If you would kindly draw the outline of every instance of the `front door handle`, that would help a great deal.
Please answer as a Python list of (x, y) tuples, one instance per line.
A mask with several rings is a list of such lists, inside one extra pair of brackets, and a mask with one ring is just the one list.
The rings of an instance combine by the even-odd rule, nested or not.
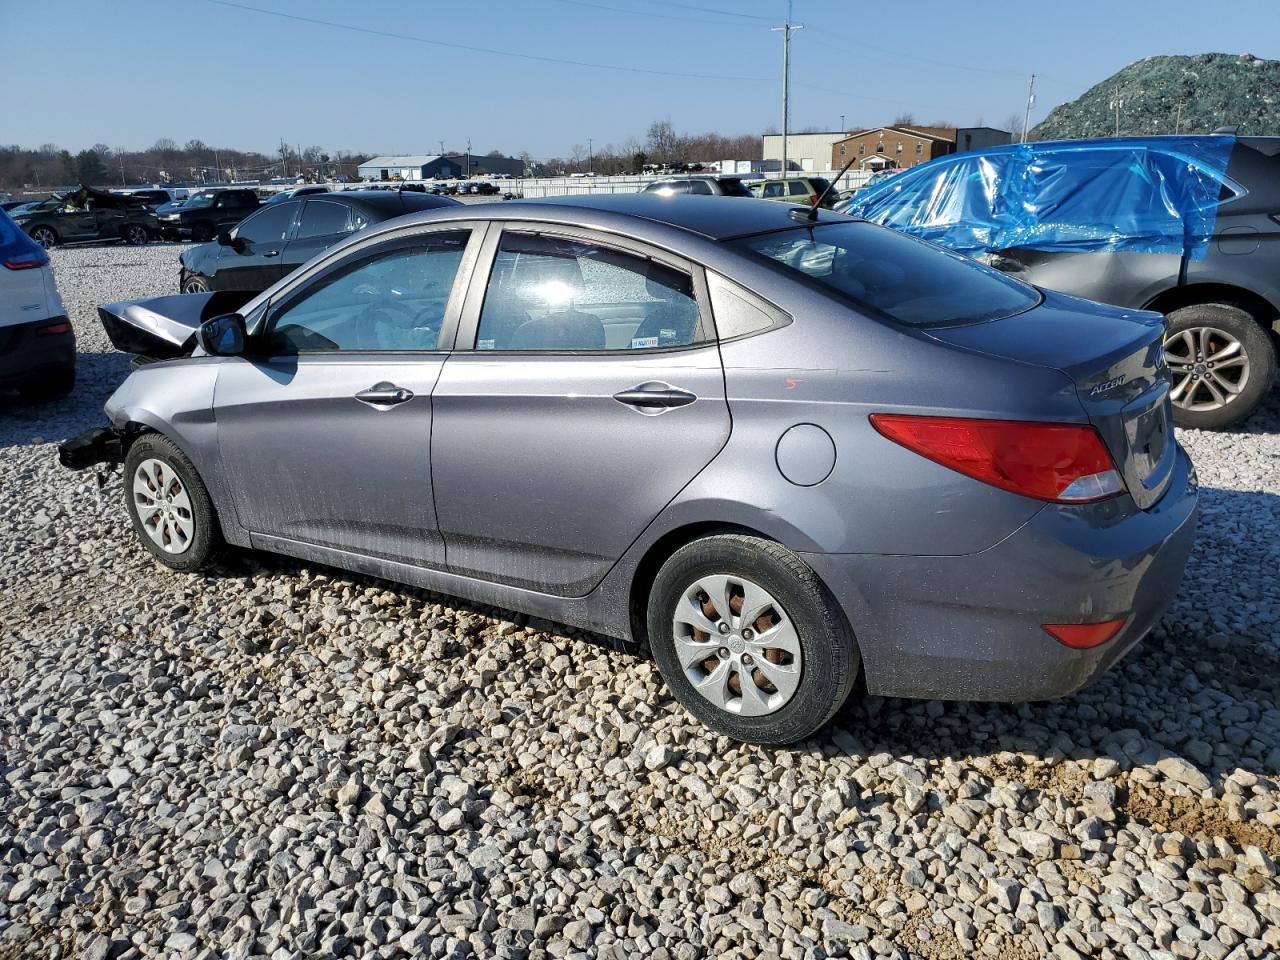
[(621, 403), (635, 407), (645, 413), (645, 408), (657, 412), (690, 404), (697, 400), (697, 395), (663, 382), (653, 381), (614, 394), (614, 399)]
[(406, 388), (399, 387), (389, 382), (380, 382), (367, 389), (356, 394), (354, 398), (361, 402), (383, 408), (394, 406), (406, 402), (414, 397), (414, 393)]
[(261, 255), (265, 258), (272, 258), (278, 256), (280, 252), (279, 250), (272, 250), (270, 251), (266, 251)]

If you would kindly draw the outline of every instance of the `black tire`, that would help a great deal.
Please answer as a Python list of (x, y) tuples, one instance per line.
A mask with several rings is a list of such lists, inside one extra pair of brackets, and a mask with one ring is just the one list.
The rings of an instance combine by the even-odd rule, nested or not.
[[(137, 438), (130, 447), (124, 462), (124, 494), (127, 510), (139, 541), (160, 563), (180, 572), (193, 572), (210, 566), (223, 543), (216, 513), (206, 488), (191, 462), (175, 443), (161, 434), (149, 433)], [(166, 469), (161, 480), (172, 472), (180, 481), (189, 501), (193, 532), (176, 552), (165, 551), (146, 529), (134, 491), (134, 481), (140, 466), (152, 460), (160, 462)]]
[(52, 227), (42, 224), (32, 228), (29, 234), (33, 240), (43, 248), (47, 250), (57, 245), (60, 241), (58, 234)]
[(194, 294), (210, 292), (211, 288), (206, 278), (195, 275), (188, 275), (182, 279), (180, 292), (186, 294)]
[(192, 240), (195, 242), (208, 242), (213, 240), (217, 233), (211, 223), (205, 222), (198, 222), (192, 226)]
[[(1238, 341), (1247, 360), (1248, 375), (1239, 392), (1222, 405), (1212, 409), (1189, 409), (1174, 402), (1174, 421), (1177, 426), (1192, 429), (1219, 430), (1242, 421), (1256, 409), (1271, 389), (1276, 375), (1276, 353), (1269, 334), (1256, 318), (1241, 308), (1229, 304), (1212, 303), (1183, 307), (1168, 313), (1165, 342), (1175, 389), (1186, 374), (1186, 368), (1175, 365), (1177, 360), (1186, 355), (1189, 344), (1180, 337), (1189, 332), (1194, 340), (1196, 330), (1209, 329), (1224, 332)], [(1207, 385), (1196, 396), (1204, 396)]]
[(122, 238), (126, 244), (134, 246), (143, 245), (147, 243), (149, 239), (149, 234), (145, 227), (138, 224), (127, 224), (122, 231)]
[[(677, 550), (661, 568), (651, 589), (647, 611), (648, 640), (652, 653), (674, 697), (707, 727), (740, 741), (770, 745), (788, 744), (809, 737), (826, 724), (847, 699), (857, 676), (861, 656), (840, 606), (814, 572), (792, 552), (772, 541), (740, 534), (722, 534), (699, 539)], [(743, 578), (759, 586), (781, 605), (798, 634), (800, 654), (800, 680), (792, 696), (769, 714), (748, 717), (713, 704), (694, 687), (678, 657), (673, 627), (676, 606), (701, 578), (717, 575)]]
[(19, 394), (22, 399), (28, 402), (49, 402), (61, 399), (71, 393), (74, 388), (76, 378), (74, 366), (70, 366), (51, 374), (38, 382), (24, 385), (19, 388)]

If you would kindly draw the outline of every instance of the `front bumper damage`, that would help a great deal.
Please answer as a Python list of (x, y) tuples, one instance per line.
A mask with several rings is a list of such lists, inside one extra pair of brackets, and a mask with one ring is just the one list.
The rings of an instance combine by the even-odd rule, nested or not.
[(83, 432), (59, 444), (58, 449), (59, 460), (62, 466), (74, 470), (82, 470), (101, 463), (114, 465), (122, 463), (124, 458), (124, 446), (122, 432), (114, 427), (98, 427)]

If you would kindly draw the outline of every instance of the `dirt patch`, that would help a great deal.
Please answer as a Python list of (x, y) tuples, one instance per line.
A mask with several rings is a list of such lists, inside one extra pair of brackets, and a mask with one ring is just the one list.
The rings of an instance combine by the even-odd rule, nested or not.
[(1130, 781), (1126, 797), (1120, 803), (1118, 807), (1132, 818), (1154, 829), (1180, 832), (1189, 837), (1223, 838), (1237, 848), (1253, 845), (1265, 851), (1273, 858), (1280, 859), (1280, 834), (1256, 821), (1232, 821), (1226, 815), (1223, 804), (1218, 801), (1169, 794), (1158, 788)]

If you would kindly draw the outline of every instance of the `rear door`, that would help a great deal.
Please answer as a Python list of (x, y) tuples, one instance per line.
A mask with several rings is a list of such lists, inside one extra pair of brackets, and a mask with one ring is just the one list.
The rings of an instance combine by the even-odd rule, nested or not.
[(305, 199), (295, 234), (285, 248), (282, 257), (282, 271), (285, 276), (320, 252), (342, 239), (353, 230), (352, 208), (344, 204), (322, 199)]
[(721, 364), (700, 272), (671, 255), (584, 231), (521, 224), (492, 229), (480, 262), (492, 264), (471, 283), (456, 349), (445, 364), (433, 396), (432, 462), (437, 511), (451, 572), (563, 596), (581, 596), (590, 591), (663, 508), (715, 457), (728, 438), (730, 425)]

